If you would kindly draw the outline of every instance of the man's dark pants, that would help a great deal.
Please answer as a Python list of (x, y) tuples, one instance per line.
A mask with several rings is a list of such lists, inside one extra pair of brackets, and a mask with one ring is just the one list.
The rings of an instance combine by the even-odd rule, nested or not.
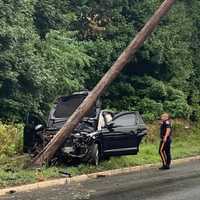
[(171, 140), (169, 139), (165, 142), (162, 141), (164, 140), (161, 140), (159, 148), (159, 153), (162, 160), (163, 166), (165, 166), (170, 167), (171, 161)]

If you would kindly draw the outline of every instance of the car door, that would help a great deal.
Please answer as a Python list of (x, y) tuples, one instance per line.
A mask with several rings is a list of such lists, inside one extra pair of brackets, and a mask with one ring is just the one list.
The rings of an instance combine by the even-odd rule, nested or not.
[(104, 154), (113, 156), (116, 155), (121, 155), (136, 154), (137, 152), (137, 135), (136, 137), (137, 131), (137, 118), (134, 112), (125, 112), (121, 113), (120, 113), (114, 117), (112, 121), (104, 128), (102, 130), (103, 151)]
[(137, 116), (137, 120), (138, 118), (137, 123), (137, 137), (138, 147), (139, 149), (140, 141), (141, 143), (143, 137), (146, 135), (147, 135), (147, 128), (142, 118), (139, 113), (140, 112), (135, 112)]
[(33, 113), (28, 113), (26, 117), (24, 129), (23, 140), (23, 151), (24, 153), (31, 152), (33, 147), (35, 146), (35, 143), (41, 138), (38, 138), (37, 134), (35, 129), (37, 125), (43, 125), (41, 126), (46, 127), (46, 123), (45, 122), (39, 114)]

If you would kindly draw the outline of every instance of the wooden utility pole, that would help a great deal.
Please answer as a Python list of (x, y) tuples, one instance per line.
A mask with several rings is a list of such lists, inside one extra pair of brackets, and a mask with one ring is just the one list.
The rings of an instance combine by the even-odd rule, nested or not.
[(120, 73), (125, 66), (144, 42), (150, 35), (158, 25), (162, 17), (166, 15), (166, 14), (172, 7), (176, 0), (165, 0), (162, 4), (142, 29), (135, 37), (129, 45), (122, 53), (117, 60), (107, 72), (95, 87), (89, 94), (82, 103), (77, 109), (71, 116), (64, 125), (47, 145), (33, 160), (33, 164), (37, 165), (41, 165), (50, 160), (55, 154), (60, 147), (64, 142), (66, 138), (70, 136), (73, 130), (87, 113), (92, 107), (95, 103), (98, 97), (101, 96), (104, 91), (109, 85)]

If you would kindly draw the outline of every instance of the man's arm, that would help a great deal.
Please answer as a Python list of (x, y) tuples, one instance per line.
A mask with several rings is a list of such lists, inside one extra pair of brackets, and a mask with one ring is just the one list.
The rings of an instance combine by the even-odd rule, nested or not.
[(167, 128), (166, 131), (165, 135), (163, 139), (163, 142), (166, 142), (168, 137), (169, 135), (170, 137), (171, 128)]

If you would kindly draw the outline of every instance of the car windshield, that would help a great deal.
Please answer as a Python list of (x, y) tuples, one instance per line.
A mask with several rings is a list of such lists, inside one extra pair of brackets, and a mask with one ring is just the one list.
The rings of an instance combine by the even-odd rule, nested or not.
[[(64, 97), (60, 98), (60, 99), (57, 104), (55, 109), (54, 116), (56, 118), (68, 118), (78, 107), (83, 101), (85, 99), (86, 95), (72, 95), (74, 96)], [(96, 115), (95, 108), (94, 106), (87, 116), (88, 117), (94, 117)]]

